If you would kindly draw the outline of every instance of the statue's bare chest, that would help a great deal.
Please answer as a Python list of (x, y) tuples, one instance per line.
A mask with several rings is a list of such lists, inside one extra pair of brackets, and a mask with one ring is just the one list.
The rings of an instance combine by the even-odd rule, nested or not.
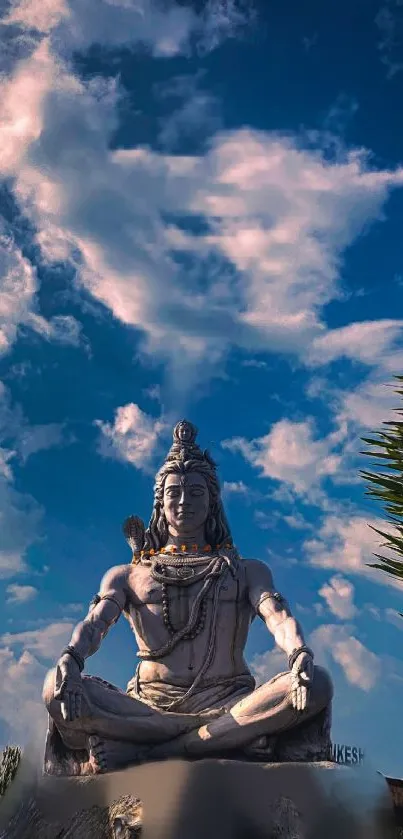
[(232, 625), (238, 624), (242, 617), (248, 624), (249, 612), (249, 605), (247, 600), (243, 576), (241, 569), (233, 571), (228, 569), (209, 586), (205, 587), (205, 578), (192, 582), (188, 579), (184, 585), (181, 577), (177, 579), (173, 576), (169, 583), (164, 583), (154, 578), (151, 567), (139, 565), (134, 567), (130, 580), (130, 610), (133, 626), (145, 641), (149, 632), (158, 631), (158, 623), (177, 630), (186, 625), (189, 620), (193, 609), (202, 595), (204, 603), (204, 623), (208, 626), (213, 617), (225, 631), (232, 632)]
[[(183, 577), (187, 578), (185, 572), (183, 576), (174, 569), (168, 583), (163, 583), (154, 578), (150, 566), (137, 566), (131, 576), (129, 588), (129, 597), (132, 604), (135, 608), (141, 608), (147, 606), (157, 606), (162, 604), (164, 597), (168, 596), (173, 601), (187, 601), (192, 602), (199, 594), (205, 583), (204, 579), (193, 581), (189, 576), (184, 585)], [(237, 575), (227, 572), (224, 577), (206, 588), (206, 598), (212, 599), (216, 590), (216, 586), (219, 586), (219, 602), (240, 601), (244, 595), (244, 588), (242, 584), (241, 575)]]
[[(244, 568), (240, 565), (234, 569), (226, 567), (224, 572), (212, 580), (212, 585), (205, 587), (205, 578), (184, 585), (172, 579), (168, 584), (155, 578), (149, 565), (135, 565), (130, 578), (130, 601), (127, 608), (128, 616), (140, 650), (162, 651), (157, 658), (177, 676), (183, 663), (186, 672), (199, 665), (209, 646), (212, 637), (220, 638), (220, 661), (226, 673), (232, 672), (233, 667), (245, 668), (242, 657), (252, 616), (245, 581)], [(142, 678), (155, 678), (155, 664), (142, 662)], [(184, 633), (169, 652), (168, 647), (180, 632)]]

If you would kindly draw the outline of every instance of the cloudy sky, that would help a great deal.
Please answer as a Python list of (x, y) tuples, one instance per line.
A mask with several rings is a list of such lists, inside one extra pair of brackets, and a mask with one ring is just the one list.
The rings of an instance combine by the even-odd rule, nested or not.
[[(359, 745), (381, 772), (403, 776), (401, 725), (403, 681), (402, 589), (368, 566), (379, 539), (367, 525), (381, 523), (382, 509), (366, 498), (358, 470), (364, 467), (360, 438), (389, 418), (396, 403), (392, 376), (403, 371), (403, 270), (401, 236), (403, 202), (402, 96), (403, 92), (403, 7), (400, 0), (354, 0), (324, 4), (318, 0), (180, 0), (1, 0), (0, 207), (0, 589), (0, 743), (26, 741), (44, 720), (39, 693), (44, 674), (56, 659), (108, 567), (130, 558), (121, 534), (121, 521), (130, 513), (150, 518), (154, 472), (168, 449), (173, 423), (185, 416), (198, 425), (200, 445), (208, 447), (219, 466), (228, 517), (241, 554), (269, 562), (278, 587), (289, 599), (320, 662), (329, 668), (335, 681), (334, 741)], [(135, 648), (129, 628), (122, 618), (86, 669), (124, 687), (135, 667)], [(269, 678), (286, 664), (263, 625), (254, 623), (247, 654), (259, 679)]]

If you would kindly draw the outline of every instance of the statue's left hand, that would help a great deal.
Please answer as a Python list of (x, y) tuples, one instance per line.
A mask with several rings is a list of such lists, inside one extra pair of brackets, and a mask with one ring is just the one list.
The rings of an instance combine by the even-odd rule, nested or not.
[(309, 690), (313, 679), (314, 667), (312, 657), (303, 651), (297, 658), (292, 668), (291, 675), (291, 697), (293, 707), (298, 711), (303, 711), (307, 707), (309, 696)]
[(81, 716), (81, 709), (83, 693), (83, 688), (80, 670), (74, 659), (70, 656), (63, 655), (59, 660), (56, 667), (55, 692), (54, 697), (61, 702), (61, 712), (64, 720), (72, 722)]

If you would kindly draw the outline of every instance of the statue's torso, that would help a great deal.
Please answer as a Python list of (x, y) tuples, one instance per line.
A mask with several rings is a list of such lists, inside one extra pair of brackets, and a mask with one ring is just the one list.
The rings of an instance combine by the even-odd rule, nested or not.
[[(254, 613), (248, 599), (245, 569), (245, 561), (237, 562), (233, 572), (228, 570), (220, 583), (220, 593), (217, 608), (215, 625), (216, 629), (214, 653), (199, 686), (207, 685), (250, 673), (244, 658), (244, 650), (251, 621)], [(163, 647), (171, 637), (163, 619), (163, 585), (152, 577), (150, 566), (139, 564), (131, 566), (128, 582), (128, 598), (126, 611), (140, 650), (154, 650)], [(211, 641), (214, 590), (214, 584), (206, 596), (207, 606), (204, 627), (193, 640), (181, 640), (171, 652), (154, 660), (142, 660), (140, 668), (141, 683), (160, 682), (185, 687), (191, 685), (204, 661)], [(187, 624), (192, 605), (204, 582), (197, 582), (191, 585), (183, 587), (172, 585), (167, 586), (170, 620), (175, 630)]]

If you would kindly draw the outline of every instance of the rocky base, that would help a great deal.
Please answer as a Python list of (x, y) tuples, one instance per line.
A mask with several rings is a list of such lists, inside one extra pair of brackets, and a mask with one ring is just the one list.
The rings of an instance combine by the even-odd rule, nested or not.
[[(260, 839), (341, 839), (395, 839), (392, 804), (386, 781), (376, 772), (337, 766), (329, 762), (266, 764), (247, 763), (230, 760), (207, 760), (194, 763), (177, 760), (132, 767), (120, 772), (90, 777), (59, 778), (41, 775), (35, 786), (18, 788), (20, 769), (11, 785), (15, 790), (16, 809), (5, 825), (3, 803), (7, 806), (7, 791), (0, 803), (0, 839), (137, 839), (143, 824), (147, 839), (204, 839)], [(23, 757), (21, 775), (25, 770)]]

